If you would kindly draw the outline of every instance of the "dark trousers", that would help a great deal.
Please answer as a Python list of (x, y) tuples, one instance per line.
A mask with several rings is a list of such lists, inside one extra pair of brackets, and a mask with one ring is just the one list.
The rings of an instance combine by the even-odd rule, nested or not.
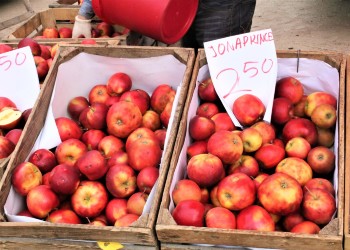
[(220, 4), (220, 0), (200, 0), (197, 13), (191, 27), (182, 39), (182, 46), (185, 47), (198, 49), (199, 48), (203, 48), (203, 43), (208, 41), (240, 34), (250, 32), (251, 26), (256, 4), (256, 0), (223, 0), (224, 3)]

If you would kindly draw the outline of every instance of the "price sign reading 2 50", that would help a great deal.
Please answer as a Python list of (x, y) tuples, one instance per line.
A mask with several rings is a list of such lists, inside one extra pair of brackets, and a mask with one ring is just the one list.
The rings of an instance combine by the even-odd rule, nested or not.
[(13, 67), (15, 67), (23, 65), (27, 59), (27, 57), (25, 53), (21, 52), (18, 52), (13, 54), (0, 56), (0, 70), (3, 71), (7, 71)]
[(271, 59), (266, 58), (260, 61), (248, 61), (244, 63), (243, 64), (242, 71), (240, 72), (234, 68), (227, 68), (222, 70), (216, 75), (216, 79), (220, 80), (220, 78), (225, 76), (226, 80), (228, 75), (231, 80), (232, 78), (232, 83), (225, 83), (227, 84), (231, 84), (231, 86), (226, 94), (223, 94), (223, 98), (227, 98), (229, 95), (242, 91), (251, 91), (251, 89), (239, 89), (240, 79), (242, 74), (247, 77), (249, 78), (253, 78), (259, 75), (260, 74), (266, 74), (270, 72), (273, 67), (274, 63), (275, 62)]

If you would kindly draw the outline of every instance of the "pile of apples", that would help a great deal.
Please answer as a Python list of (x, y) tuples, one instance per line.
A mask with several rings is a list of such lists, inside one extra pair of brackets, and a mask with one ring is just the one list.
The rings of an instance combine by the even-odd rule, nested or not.
[[(72, 38), (72, 28), (68, 27), (62, 27), (58, 29), (55, 27), (50, 27), (43, 29), (43, 34), (36, 36), (32, 38), (28, 37), (22, 39), (18, 42), (17, 46), (11, 46), (8, 44), (0, 43), (0, 54), (11, 51), (14, 49), (29, 46), (31, 49), (34, 59), (38, 75), (40, 81), (44, 80), (51, 66), (54, 57), (60, 44), (61, 43), (66, 43), (68, 42), (59, 42), (55, 44), (51, 45), (43, 44), (38, 42), (37, 39), (45, 39), (60, 38)], [(101, 22), (91, 29), (91, 38), (85, 38), (83, 36), (79, 36), (79, 38), (84, 38), (80, 43), (81, 44), (93, 45), (98, 43), (94, 38), (109, 38), (127, 34), (129, 33), (129, 30), (125, 28), (122, 32), (117, 32), (112, 25), (105, 22)]]
[(335, 191), (332, 182), (335, 166), (335, 155), (332, 149), (334, 142), (335, 127), (337, 118), (337, 99), (329, 93), (321, 91), (305, 95), (303, 83), (292, 77), (286, 77), (277, 81), (272, 111), (271, 123), (262, 120), (266, 111), (264, 105), (258, 97), (250, 94), (244, 94), (235, 100), (231, 108), (233, 113), (243, 128), (236, 127), (223, 107), (216, 93), (210, 77), (199, 84), (198, 91), (200, 102), (195, 115), (189, 120), (188, 131), (192, 141), (187, 148), (187, 177), (176, 182), (171, 194), (175, 207), (171, 214), (178, 225), (232, 229), (267, 231), (284, 231), (298, 233), (317, 234), (333, 217), (336, 211)]
[(5, 158), (9, 156), (14, 150), (19, 140), (26, 122), (27, 122), (29, 116), (32, 109), (28, 109), (22, 112), (18, 109), (16, 103), (9, 98), (8, 97), (0, 96), (0, 160)]
[(128, 226), (139, 218), (142, 213), (148, 197), (159, 175), (159, 166), (163, 152), (166, 133), (176, 92), (169, 84), (162, 84), (155, 87), (151, 94), (141, 89), (133, 89), (131, 77), (127, 74), (122, 72), (117, 72), (110, 76), (106, 84), (98, 84), (90, 89), (88, 96), (76, 96), (67, 103), (67, 110), (70, 117), (59, 117), (55, 119), (59, 134), (62, 142), (52, 149), (41, 148), (34, 151), (29, 157), (27, 161), (21, 163), (15, 167), (12, 176), (12, 186), (17, 193), (25, 197), (26, 209), (17, 215), (32, 217), (54, 223), (89, 224), (105, 226)]
[[(103, 22), (99, 22), (96, 26), (91, 28), (91, 38), (111, 38), (127, 34), (129, 33), (129, 29), (124, 28), (121, 32), (116, 31), (112, 25), (106, 22), (101, 21)], [(62, 38), (72, 38), (72, 28), (70, 27), (63, 27), (59, 28), (53, 27), (48, 27), (43, 30), (43, 31), (42, 35), (39, 35), (34, 38), (41, 39), (50, 39), (55, 38), (53, 39)], [(79, 38), (85, 38), (85, 36), (80, 34)]]

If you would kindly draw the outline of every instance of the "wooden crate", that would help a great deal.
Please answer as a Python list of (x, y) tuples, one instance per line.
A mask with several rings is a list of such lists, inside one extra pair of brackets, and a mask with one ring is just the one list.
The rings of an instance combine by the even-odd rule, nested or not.
[[(156, 232), (162, 249), (207, 249), (206, 245), (219, 247), (217, 249), (226, 248), (223, 246), (232, 246), (285, 249), (342, 249), (343, 237), (344, 184), (344, 116), (345, 58), (342, 53), (329, 53), (305, 51), (299, 53), (299, 57), (319, 60), (327, 63), (334, 67), (339, 71), (340, 81), (338, 121), (339, 125), (338, 158), (338, 193), (337, 216), (325, 227), (321, 230), (320, 234), (315, 235), (295, 234), (287, 232), (264, 232), (241, 230), (230, 230), (202, 227), (178, 226), (171, 215), (171, 208), (170, 190), (175, 174), (176, 166), (179, 160), (180, 154), (184, 146), (185, 136), (187, 130), (188, 112), (192, 98), (198, 98), (194, 92), (196, 86), (198, 71), (207, 64), (205, 54), (202, 49), (198, 54), (195, 65), (182, 119), (180, 123), (177, 141), (176, 141), (167, 179), (164, 190), (156, 225)], [(278, 51), (278, 58), (297, 58), (297, 51)], [(185, 175), (186, 168), (180, 168), (179, 172), (181, 177)], [(180, 165), (186, 165), (185, 159)]]
[(59, 1), (54, 1), (50, 4), (49, 5), (48, 7), (51, 8), (80, 8), (81, 4), (79, 4), (79, 1), (71, 0), (57, 0)]
[[(346, 113), (345, 118), (345, 136), (346, 140), (345, 145), (345, 195), (344, 218), (344, 249), (346, 250), (350, 250), (350, 182), (350, 157), (349, 153), (350, 149), (350, 140), (348, 139), (348, 135), (346, 131), (346, 130), (350, 123), (350, 115)], [(350, 89), (347, 85), (346, 88), (346, 105), (345, 110), (348, 111), (350, 110)], [(350, 81), (350, 56), (347, 57), (346, 74), (346, 83), (348, 84)]]
[[(88, 54), (127, 59), (144, 58), (149, 61), (151, 57), (167, 56), (172, 58), (172, 62), (185, 70), (182, 72), (173, 72), (181, 78), (181, 82), (175, 81), (178, 86), (178, 103), (174, 108), (174, 117), (168, 139), (167, 147), (164, 149), (162, 161), (160, 167), (160, 174), (156, 185), (156, 189), (149, 213), (143, 214), (134, 224), (129, 227), (116, 228), (111, 226), (103, 227), (93, 227), (85, 225), (77, 225), (57, 224), (37, 222), (10, 222), (4, 217), (2, 222), (0, 222), (0, 241), (4, 241), (3, 245), (6, 249), (7, 243), (11, 245), (14, 241), (24, 245), (28, 244), (32, 246), (40, 246), (42, 241), (56, 240), (53, 244), (60, 242), (67, 244), (73, 248), (83, 244), (79, 241), (92, 241), (95, 247), (98, 241), (104, 241), (120, 242), (126, 244), (132, 244), (146, 248), (158, 248), (158, 243), (155, 232), (155, 223), (158, 211), (163, 188), (175, 141), (178, 127), (186, 97), (195, 58), (194, 49), (176, 48), (146, 47), (112, 46), (108, 47), (100, 46), (82, 46), (66, 45), (59, 48), (59, 54), (55, 57), (53, 65), (50, 69), (48, 77), (45, 79), (44, 86), (29, 118), (28, 122), (23, 131), (24, 135), (14, 153), (16, 157), (12, 157), (5, 172), (3, 177), (0, 182), (0, 202), (1, 214), (4, 215), (4, 206), (10, 190), (11, 184), (11, 174), (13, 170), (18, 164), (26, 159), (43, 127), (53, 91), (59, 66), (84, 52)], [(163, 65), (152, 65), (160, 70), (163, 70)], [(18, 234), (20, 230), (21, 239), (15, 240)], [(100, 70), (97, 74), (103, 74)], [(133, 249), (132, 245), (127, 249)], [(63, 91), (69, 91), (64, 88)]]
[[(6, 37), (1, 40), (4, 42), (8, 42), (19, 41), (26, 37), (33, 37), (41, 35), (45, 28), (55, 27), (58, 29), (62, 27), (69, 27), (73, 28), (75, 17), (78, 14), (79, 8), (52, 8), (39, 12), (34, 15), (23, 24), (21, 25), (14, 31)], [(55, 42), (62, 41), (78, 43), (81, 42), (84, 38), (57, 38), (50, 39), (36, 38), (37, 41), (48, 42), (48, 40)], [(124, 40), (126, 39), (125, 35), (111, 38), (96, 38), (96, 40), (104, 41), (115, 40)], [(96, 25), (102, 21), (95, 17), (92, 21), (92, 27), (96, 26)], [(123, 27), (117, 25), (113, 25), (116, 31), (123, 31)]]

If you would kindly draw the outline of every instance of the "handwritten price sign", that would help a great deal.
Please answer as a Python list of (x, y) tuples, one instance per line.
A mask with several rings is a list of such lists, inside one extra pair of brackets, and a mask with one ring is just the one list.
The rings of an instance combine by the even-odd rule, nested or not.
[(211, 77), (216, 91), (228, 113), (236, 126), (243, 127), (234, 116), (232, 110), (232, 106), (235, 100), (240, 96), (248, 93), (259, 97), (264, 104), (266, 108), (264, 119), (266, 121), (270, 121), (276, 81), (277, 75), (277, 59), (275, 46), (273, 38), (272, 31), (269, 29), (225, 38), (211, 41), (204, 43), (204, 47)]
[(19, 110), (23, 111), (34, 106), (34, 104), (39, 94), (40, 90), (39, 81), (36, 68), (33, 57), (31, 51), (29, 47), (23, 47), (25, 48), (16, 49), (9, 52), (0, 54), (0, 83), (1, 95), (9, 98), (15, 102)]

